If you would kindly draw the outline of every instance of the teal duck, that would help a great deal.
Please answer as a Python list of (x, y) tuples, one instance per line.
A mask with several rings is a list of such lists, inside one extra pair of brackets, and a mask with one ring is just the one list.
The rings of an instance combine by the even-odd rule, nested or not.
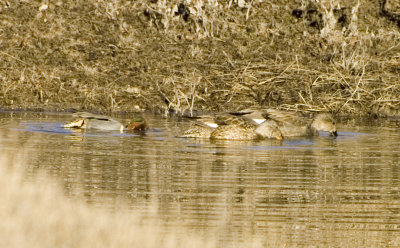
[(145, 131), (148, 129), (148, 125), (145, 119), (140, 115), (139, 115), (133, 119), (125, 126), (123, 124), (116, 120), (104, 115), (99, 115), (86, 112), (80, 112), (73, 114), (77, 119), (62, 126), (65, 128), (91, 129), (103, 130), (107, 130), (109, 131), (114, 130), (125, 131), (123, 130), (130, 131)]

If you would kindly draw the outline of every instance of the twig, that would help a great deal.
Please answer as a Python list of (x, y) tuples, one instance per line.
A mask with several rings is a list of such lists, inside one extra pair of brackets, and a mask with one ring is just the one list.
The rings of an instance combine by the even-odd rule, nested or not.
[(22, 60), (15, 57), (9, 54), (2, 51), (0, 51), (0, 53), (10, 57), (16, 60), (17, 61), (18, 61), (26, 65), (30, 65), (24, 61), (22, 61)]
[[(353, 101), (356, 99), (352, 99), (352, 98), (358, 90), (359, 88), (359, 86), (365, 72), (365, 65), (363, 68), (363, 71), (356, 85), (356, 87), (350, 96), (347, 100), (337, 111), (338, 113), (350, 100), (354, 100)], [(357, 100), (359, 100), (358, 98)]]
[(246, 22), (248, 20), (249, 16), (249, 14), (253, 0), (249, 3), (246, 15)]

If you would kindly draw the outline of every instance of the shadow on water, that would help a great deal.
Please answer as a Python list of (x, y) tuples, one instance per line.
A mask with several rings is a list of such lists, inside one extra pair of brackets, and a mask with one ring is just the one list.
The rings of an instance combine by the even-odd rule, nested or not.
[[(0, 139), (9, 151), (17, 150), (23, 144), (32, 154), (27, 162), (27, 170), (32, 177), (40, 170), (46, 170), (51, 176), (62, 180), (65, 192), (69, 197), (82, 196), (89, 204), (105, 208), (117, 208), (121, 203), (131, 209), (140, 211), (145, 217), (149, 212), (149, 206), (156, 207), (160, 218), (170, 229), (177, 225), (204, 234), (207, 238), (207, 230), (213, 227), (223, 247), (255, 239), (261, 240), (263, 245), (294, 246), (330, 245), (335, 246), (389, 246), (399, 244), (400, 216), (400, 171), (399, 166), (400, 138), (398, 122), (391, 122), (387, 125), (362, 125), (342, 124), (339, 128), (339, 135), (336, 139), (322, 132), (320, 137), (278, 140), (248, 141), (212, 141), (205, 139), (190, 139), (176, 138), (190, 123), (150, 116), (151, 130), (145, 135), (114, 132), (79, 131), (62, 128), (62, 124), (69, 120), (69, 115), (42, 115), (3, 116), (1, 128), (8, 133)], [(10, 139), (10, 133), (14, 133), (14, 139)]]

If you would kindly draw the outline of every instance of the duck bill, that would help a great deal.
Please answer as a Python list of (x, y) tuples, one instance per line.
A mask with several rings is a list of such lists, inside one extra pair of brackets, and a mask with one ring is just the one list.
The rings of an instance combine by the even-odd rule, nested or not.
[(330, 136), (338, 137), (336, 136), (338, 136), (337, 131), (332, 131), (331, 133), (330, 131)]

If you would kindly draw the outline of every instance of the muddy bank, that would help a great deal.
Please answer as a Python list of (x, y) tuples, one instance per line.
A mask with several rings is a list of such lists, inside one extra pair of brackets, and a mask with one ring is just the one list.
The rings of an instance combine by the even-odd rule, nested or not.
[(2, 109), (89, 110), (108, 112), (128, 112), (142, 110), (165, 113), (172, 111), (178, 113), (191, 110), (218, 111), (237, 109), (255, 105), (302, 110), (325, 110), (342, 114), (365, 115), (398, 115), (400, 107), (400, 64), (399, 60), (400, 48), (399, 18), (400, 8), (398, 1), (341, 1), (309, 2), (293, 0), (255, 1), (165, 1), (150, 0), (105, 2), (92, 0), (60, 1), (46, 5), (38, 1), (11, 0), (0, 4), (0, 80), (1, 84), (0, 105)]

